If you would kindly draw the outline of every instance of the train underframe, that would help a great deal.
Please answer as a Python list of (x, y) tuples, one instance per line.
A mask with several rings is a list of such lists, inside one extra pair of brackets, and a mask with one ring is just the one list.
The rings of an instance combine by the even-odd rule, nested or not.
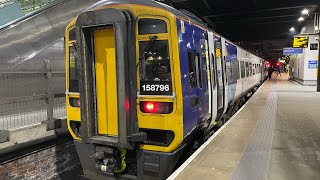
[[(123, 172), (119, 173), (112, 172), (115, 165), (121, 163), (121, 157), (114, 154), (116, 149), (108, 146), (93, 144), (89, 144), (82, 141), (75, 140), (74, 142), (80, 159), (83, 170), (84, 175), (86, 178), (98, 180), (107, 179), (166, 179), (172, 172), (176, 164), (182, 155), (186, 144), (182, 145), (175, 151), (171, 153), (165, 153), (153, 151), (149, 151), (140, 149), (135, 149), (126, 152), (125, 156), (126, 168)], [(103, 168), (101, 164), (109, 164)], [(109, 161), (115, 161), (114, 165)]]

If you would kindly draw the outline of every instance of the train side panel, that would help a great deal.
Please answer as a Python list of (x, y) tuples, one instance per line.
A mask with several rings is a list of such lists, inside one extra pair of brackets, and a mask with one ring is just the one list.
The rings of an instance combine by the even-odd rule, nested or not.
[(184, 137), (188, 136), (194, 129), (200, 125), (206, 120), (208, 119), (209, 109), (209, 98), (208, 75), (207, 68), (208, 58), (206, 54), (208, 50), (205, 47), (207, 42), (206, 37), (206, 30), (198, 27), (188, 22), (178, 19), (177, 20), (178, 31), (179, 41), (179, 55), (180, 59), (181, 81), (182, 85), (183, 107), (184, 107), (183, 112)]

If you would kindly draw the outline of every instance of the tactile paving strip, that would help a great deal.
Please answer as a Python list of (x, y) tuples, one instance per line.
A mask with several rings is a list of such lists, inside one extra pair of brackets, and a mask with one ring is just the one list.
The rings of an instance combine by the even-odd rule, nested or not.
[(262, 113), (257, 124), (256, 128), (246, 149), (238, 165), (237, 169), (236, 169), (232, 178), (234, 180), (258, 180), (265, 179), (268, 171), (269, 161), (271, 152), (273, 135), (274, 128), (275, 124), (277, 107), (277, 87), (276, 82), (273, 82), (268, 97), (267, 101), (265, 105), (265, 109)]

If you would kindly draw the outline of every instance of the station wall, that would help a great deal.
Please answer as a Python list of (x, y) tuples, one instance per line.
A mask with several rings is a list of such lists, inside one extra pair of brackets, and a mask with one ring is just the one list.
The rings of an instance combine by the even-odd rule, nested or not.
[(291, 55), (290, 60), (290, 64), (292, 72), (291, 77), (299, 82), (304, 85), (316, 85), (317, 75), (317, 69), (314, 63), (318, 61), (318, 50), (311, 50), (310, 46), (312, 45), (310, 44), (316, 44), (318, 43), (316, 39), (317, 35), (309, 35), (309, 41), (308, 48), (304, 48), (303, 54)]
[[(69, 141), (58, 145), (49, 147), (45, 149), (31, 153), (25, 156), (6, 163), (1, 163), (0, 168), (0, 180), (18, 180), (22, 179), (35, 180), (39, 179), (43, 180), (56, 179), (73, 179), (81, 173), (81, 166), (73, 141)], [(78, 172), (79, 174), (73, 174)]]

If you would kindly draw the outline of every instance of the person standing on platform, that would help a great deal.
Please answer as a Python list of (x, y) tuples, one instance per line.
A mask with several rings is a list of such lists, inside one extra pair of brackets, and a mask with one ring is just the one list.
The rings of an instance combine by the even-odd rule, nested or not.
[(269, 67), (268, 72), (268, 76), (270, 80), (273, 72), (273, 68), (271, 67)]
[(277, 76), (280, 75), (281, 77), (280, 66), (278, 66), (277, 69), (278, 73)]

